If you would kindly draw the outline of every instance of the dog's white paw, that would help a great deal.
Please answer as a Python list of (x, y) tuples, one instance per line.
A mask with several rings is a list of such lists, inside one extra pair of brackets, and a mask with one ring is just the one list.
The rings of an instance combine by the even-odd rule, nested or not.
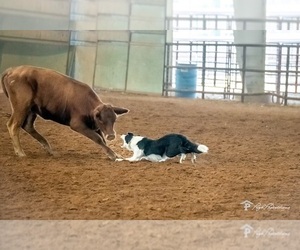
[(126, 159), (120, 158), (116, 158), (116, 160), (114, 160), (119, 162), (121, 161), (124, 161)]

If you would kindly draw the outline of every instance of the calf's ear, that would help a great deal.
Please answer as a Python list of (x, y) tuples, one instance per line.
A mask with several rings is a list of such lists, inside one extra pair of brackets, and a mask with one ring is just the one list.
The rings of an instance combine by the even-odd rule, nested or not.
[(122, 115), (127, 113), (130, 111), (128, 109), (120, 107), (113, 107), (114, 112), (118, 115)]

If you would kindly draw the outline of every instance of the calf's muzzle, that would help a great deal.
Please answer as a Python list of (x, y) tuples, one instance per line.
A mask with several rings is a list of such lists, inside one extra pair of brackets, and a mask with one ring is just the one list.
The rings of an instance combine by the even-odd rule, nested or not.
[(115, 134), (108, 134), (107, 136), (106, 134), (106, 139), (110, 141), (114, 140), (115, 138)]

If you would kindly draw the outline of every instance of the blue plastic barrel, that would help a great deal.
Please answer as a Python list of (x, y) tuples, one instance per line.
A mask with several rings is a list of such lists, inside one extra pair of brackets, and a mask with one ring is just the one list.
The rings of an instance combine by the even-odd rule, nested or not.
[(176, 92), (176, 97), (192, 98), (196, 98), (197, 94), (195, 93), (197, 84), (197, 65), (195, 64), (177, 64), (176, 75), (176, 90), (180, 91), (181, 90), (188, 91), (186, 92)]

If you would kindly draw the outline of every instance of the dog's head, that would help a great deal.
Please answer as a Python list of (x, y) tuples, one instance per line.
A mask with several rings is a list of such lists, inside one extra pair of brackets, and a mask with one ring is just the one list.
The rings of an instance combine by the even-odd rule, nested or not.
[(125, 148), (130, 151), (134, 151), (133, 150), (130, 143), (133, 137), (134, 137), (133, 133), (128, 132), (127, 135), (123, 134), (122, 136), (121, 134), (121, 138), (123, 141), (123, 145), (120, 147)]

